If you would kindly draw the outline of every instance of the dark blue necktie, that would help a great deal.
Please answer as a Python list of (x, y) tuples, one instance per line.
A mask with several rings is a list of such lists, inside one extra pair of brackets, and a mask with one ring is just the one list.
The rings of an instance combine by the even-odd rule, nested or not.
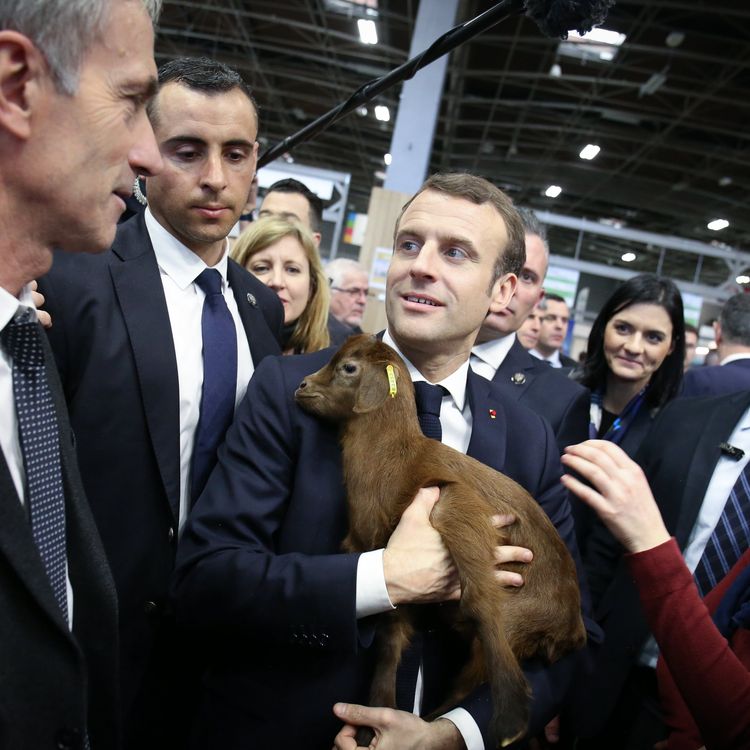
[(12, 384), (18, 422), (18, 429), (26, 476), (27, 500), (32, 534), (64, 620), (68, 623), (68, 610), (66, 576), (66, 535), (65, 502), (57, 418), (46, 372), (44, 351), (41, 340), (43, 332), (32, 309), (23, 308), (0, 334), (0, 342), (12, 359)]
[[(424, 649), (424, 635), (416, 629), (409, 647), (402, 655), (402, 659), (397, 671), (396, 684), (396, 704), (399, 709), (412, 712), (414, 708), (417, 679)], [(430, 384), (425, 381), (416, 381), (414, 385), (418, 419), (423, 433), (427, 437), (440, 441), (442, 437), (442, 432), (440, 420), (440, 411), (443, 397), (449, 393), (444, 387)]]
[(416, 381), (414, 385), (418, 418), (423, 434), (430, 438), (440, 441), (442, 437), (442, 431), (440, 421), (440, 411), (443, 398), (448, 392), (444, 387), (430, 384), (425, 381)]
[(750, 545), (750, 463), (744, 468), (731, 491), (721, 516), (711, 536), (695, 571), (695, 580), (702, 595), (706, 594), (724, 577)]
[(209, 475), (216, 462), (216, 452), (233, 418), (236, 392), (237, 372), (237, 345), (235, 325), (222, 293), (222, 276), (216, 269), (206, 268), (194, 281), (205, 293), (202, 315), (202, 329), (203, 381), (199, 420), (195, 437), (192, 460), (191, 501), (195, 502), (205, 486)]

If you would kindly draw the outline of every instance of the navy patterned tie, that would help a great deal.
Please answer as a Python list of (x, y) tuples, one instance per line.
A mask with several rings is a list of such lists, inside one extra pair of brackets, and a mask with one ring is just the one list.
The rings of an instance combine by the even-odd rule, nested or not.
[(41, 339), (44, 334), (34, 311), (28, 308), (22, 308), (0, 334), (0, 343), (13, 360), (12, 379), (20, 442), (25, 468), (28, 505), (32, 534), (64, 620), (68, 622), (65, 500), (61, 466), (58, 424), (45, 366), (45, 357)]
[(750, 545), (750, 463), (743, 470), (731, 491), (721, 516), (711, 536), (695, 571), (695, 580), (702, 595), (706, 594), (724, 577)]
[(440, 421), (440, 410), (443, 397), (449, 392), (443, 387), (438, 385), (433, 385), (425, 381), (416, 381), (414, 385), (418, 417), (423, 434), (430, 438), (440, 441), (442, 437), (442, 431)]
[(206, 484), (208, 477), (216, 462), (216, 452), (233, 418), (236, 390), (238, 356), (235, 324), (222, 293), (222, 277), (218, 270), (207, 267), (194, 281), (206, 293), (202, 313), (203, 365), (203, 381), (199, 420), (195, 437), (192, 460), (191, 501), (195, 502)]

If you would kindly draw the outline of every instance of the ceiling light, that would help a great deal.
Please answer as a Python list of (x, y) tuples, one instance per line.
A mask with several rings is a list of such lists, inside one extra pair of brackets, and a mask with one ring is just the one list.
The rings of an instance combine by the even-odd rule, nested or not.
[(382, 170), (376, 170), (374, 174), (375, 179), (377, 179), (383, 181), (386, 179), (386, 173)]
[(579, 154), (579, 158), (586, 160), (591, 160), (595, 158), (599, 153), (601, 149), (598, 145), (591, 144), (587, 144), (581, 151)]
[(737, 284), (746, 284), (750, 283), (750, 276), (744, 275), (738, 275), (735, 280)]
[(716, 219), (711, 221), (707, 224), (707, 228), (715, 231), (719, 231), (724, 229), (729, 226), (729, 222), (724, 219)]
[(671, 48), (675, 48), (680, 46), (684, 42), (685, 36), (684, 32), (674, 31), (668, 34), (665, 40), (666, 45)]
[(356, 109), (357, 114), (362, 117), (367, 116), (368, 112), (368, 110), (366, 106), (361, 106)]
[(392, 155), (389, 153), (385, 153), (383, 159), (384, 159), (384, 163), (388, 166), (390, 166), (392, 162)]
[(718, 184), (723, 187), (725, 187), (731, 185), (733, 181), (731, 177), (727, 176), (723, 176), (718, 180)]
[(361, 43), (373, 45), (378, 44), (378, 36), (375, 22), (373, 20), (363, 19), (359, 19), (357, 22)]
[(554, 198), (558, 197), (562, 191), (562, 187), (555, 185), (551, 185), (546, 189), (545, 194), (547, 197)]
[(708, 354), (709, 352), (709, 347), (705, 346), (696, 346), (695, 353), (699, 356), (704, 356)]
[(377, 105), (374, 110), (376, 119), (381, 121), (386, 122), (390, 121), (390, 112), (388, 107), (384, 105)]
[(558, 78), (562, 76), (562, 71), (561, 67), (559, 63), (555, 63), (550, 67), (549, 74), (550, 77)]
[(635, 253), (633, 252), (626, 252), (621, 256), (621, 260), (624, 262), (628, 263), (634, 261), (637, 257)]
[(652, 95), (662, 87), (667, 80), (666, 72), (667, 72), (666, 66), (662, 71), (653, 73), (639, 88), (639, 97), (642, 97), (646, 95)]
[(582, 35), (575, 31), (570, 31), (568, 35), (569, 40), (574, 41), (580, 41), (594, 43), (606, 44), (619, 47), (623, 44), (626, 39), (626, 35), (621, 33), (599, 27), (593, 29), (584, 35)]

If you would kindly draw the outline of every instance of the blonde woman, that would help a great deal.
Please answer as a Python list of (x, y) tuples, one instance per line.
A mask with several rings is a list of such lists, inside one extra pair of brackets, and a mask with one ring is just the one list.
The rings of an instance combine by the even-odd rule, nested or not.
[(312, 236), (306, 228), (295, 222), (291, 222), (279, 217), (268, 217), (254, 223), (239, 236), (232, 249), (231, 256), (240, 264), (277, 293), (284, 307), (284, 325), (282, 348), (285, 354), (298, 354), (317, 351), (328, 346), (330, 342), (327, 326), (329, 306), (329, 286)]

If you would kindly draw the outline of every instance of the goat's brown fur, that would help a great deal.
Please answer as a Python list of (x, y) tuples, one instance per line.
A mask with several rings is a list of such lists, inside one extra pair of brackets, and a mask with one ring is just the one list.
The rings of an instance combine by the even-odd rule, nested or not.
[[(586, 643), (575, 564), (556, 530), (534, 499), (511, 479), (421, 433), (415, 407), (413, 386), (405, 365), (390, 347), (364, 334), (348, 340), (327, 366), (304, 380), (295, 394), (299, 404), (314, 415), (342, 423), (343, 468), (348, 497), (349, 532), (343, 544), (346, 551), (365, 551), (385, 547), (402, 514), (421, 487), (439, 486), (441, 495), (429, 518), (455, 561), (461, 585), (461, 598), (458, 608), (443, 608), (453, 615), (453, 625), (472, 639), (471, 657), (445, 706), (454, 705), (481, 682), (490, 681), (494, 703), (493, 728), (498, 744), (507, 745), (527, 730), (529, 707), (529, 688), (517, 660), (537, 655), (553, 661)], [(413, 632), (414, 607), (402, 606), (385, 616), (378, 632), (380, 654), (370, 694), (371, 705), (395, 707), (395, 678), (398, 664)], [(513, 589), (501, 586), (495, 578), (494, 548), (501, 543), (529, 548), (535, 556), (529, 564), (509, 563), (502, 567), (523, 574), (524, 586)], [(491, 524), (492, 515), (511, 512), (517, 519), (512, 525), (499, 530)], [(391, 398), (385, 365), (394, 365), (398, 393)]]

